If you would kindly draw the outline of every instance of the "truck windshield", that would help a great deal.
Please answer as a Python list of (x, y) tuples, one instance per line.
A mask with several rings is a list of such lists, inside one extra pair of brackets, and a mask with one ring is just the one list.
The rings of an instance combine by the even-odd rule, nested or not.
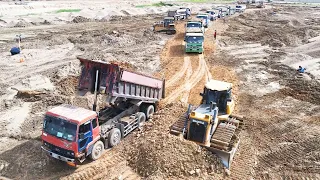
[(189, 23), (188, 22), (187, 27), (199, 27), (200, 29), (201, 25), (200, 23)]
[(77, 126), (76, 124), (73, 124), (65, 120), (55, 117), (46, 115), (44, 121), (43, 128), (44, 132), (45, 132), (53, 136), (70, 141), (75, 141)]
[(204, 41), (204, 37), (202, 36), (188, 36), (186, 40), (188, 43), (200, 43)]
[(197, 18), (203, 19), (207, 19), (207, 16), (197, 16)]

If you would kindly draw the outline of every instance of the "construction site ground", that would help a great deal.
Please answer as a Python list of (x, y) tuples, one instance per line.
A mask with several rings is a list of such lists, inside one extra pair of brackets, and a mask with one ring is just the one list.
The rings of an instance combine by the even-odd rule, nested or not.
[[(162, 20), (163, 14), (119, 16), (110, 16), (108, 20), (97, 20), (89, 17), (77, 16), (68, 23), (30, 24), (25, 27), (6, 27), (0, 29), (0, 126), (0, 176), (13, 179), (175, 179), (320, 179), (320, 40), (320, 8), (306, 6), (274, 5), (267, 5), (265, 9), (248, 9), (243, 13), (226, 18), (225, 22), (220, 19), (212, 23), (205, 33), (205, 52), (201, 54), (184, 54), (184, 20), (176, 23), (177, 35), (157, 34), (151, 31), (153, 22)], [(80, 68), (76, 56), (115, 62), (133, 70), (166, 79), (166, 97), (161, 103), (160, 109), (142, 129), (133, 132), (114, 148), (105, 152), (99, 160), (93, 162), (88, 160), (76, 168), (71, 167), (64, 163), (47, 157), (41, 150), (41, 142), (40, 138), (43, 116), (47, 110), (62, 103), (66, 103), (88, 108), (92, 107), (93, 95), (79, 96), (76, 89)], [(230, 172), (225, 169), (217, 156), (193, 143), (169, 134), (169, 128), (174, 122), (183, 117), (189, 103), (198, 105), (201, 100), (200, 94), (206, 81), (211, 78), (233, 83), (233, 94), (236, 101), (236, 113), (245, 117), (245, 128), (242, 133), (240, 145), (232, 164)], [(11, 37), (21, 33), (25, 35), (22, 41), (22, 55), (10, 56), (9, 49), (16, 44)], [(296, 70), (300, 64), (307, 69), (305, 74), (299, 75)], [(191, 4), (196, 10), (213, 4)], [(103, 97), (99, 96), (100, 102), (99, 107), (103, 106)], [(213, 38), (214, 30), (217, 30), (217, 40)]]

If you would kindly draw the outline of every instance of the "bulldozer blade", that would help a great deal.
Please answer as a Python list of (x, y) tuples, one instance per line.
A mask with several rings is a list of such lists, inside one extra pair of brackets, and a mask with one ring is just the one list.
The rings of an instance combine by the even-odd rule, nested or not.
[(240, 142), (240, 138), (238, 141), (230, 151), (222, 151), (224, 150), (217, 149), (213, 147), (206, 147), (208, 150), (214, 153), (221, 159), (222, 163), (226, 168), (230, 170), (232, 161), (233, 161), (234, 156), (238, 148)]

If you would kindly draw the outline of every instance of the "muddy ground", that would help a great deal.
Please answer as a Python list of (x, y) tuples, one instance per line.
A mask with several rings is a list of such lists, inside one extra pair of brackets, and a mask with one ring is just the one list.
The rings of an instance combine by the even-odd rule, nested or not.
[[(184, 54), (183, 49), (184, 21), (176, 24), (177, 34), (173, 36), (155, 34), (149, 30), (154, 21), (160, 20), (161, 16), (139, 16), (127, 18), (114, 17), (114, 21), (73, 23), (61, 25), (50, 25), (27, 28), (1, 29), (0, 34), (5, 35), (14, 32), (34, 33), (33, 37), (26, 38), (22, 44), (23, 55), (10, 57), (5, 48), (1, 50), (0, 109), (1, 142), (0, 159), (0, 175), (14, 179), (113, 179), (117, 178), (132, 179), (266, 179), (300, 178), (320, 179), (319, 152), (320, 115), (319, 100), (319, 50), (320, 20), (317, 15), (319, 8), (281, 6), (273, 7), (269, 6), (265, 9), (251, 9), (242, 14), (227, 18), (226, 24), (221, 20), (214, 22), (206, 32), (205, 51), (204, 55), (192, 54)], [(166, 97), (163, 101), (163, 107), (145, 127), (132, 133), (120, 145), (105, 153), (102, 158), (94, 162), (87, 161), (77, 169), (71, 168), (63, 163), (50, 159), (41, 152), (39, 139), (43, 114), (48, 109), (62, 103), (69, 103), (91, 109), (92, 96), (79, 97), (76, 92), (77, 78), (79, 71), (77, 55), (93, 59), (103, 59), (107, 61), (116, 61), (137, 71), (166, 78)], [(233, 91), (236, 101), (236, 113), (245, 116), (246, 129), (242, 132), (240, 146), (232, 165), (230, 177), (226, 174), (219, 160), (216, 156), (192, 143), (169, 134), (169, 126), (184, 115), (188, 103), (200, 104), (200, 95), (207, 78), (212, 78), (232, 82), (234, 86)], [(296, 66), (301, 64), (307, 68), (307, 73), (300, 77), (296, 71)], [(42, 92), (35, 94), (17, 93), (17, 90)], [(215, 28), (219, 34), (217, 40), (212, 39)], [(10, 48), (14, 43), (6, 42), (3, 47)], [(26, 61), (19, 63), (21, 56)]]

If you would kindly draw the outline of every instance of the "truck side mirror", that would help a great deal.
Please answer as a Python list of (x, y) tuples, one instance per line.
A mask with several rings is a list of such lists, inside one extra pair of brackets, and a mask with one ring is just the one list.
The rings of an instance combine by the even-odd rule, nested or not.
[(202, 93), (200, 93), (200, 96), (204, 96), (204, 94)]
[(79, 139), (84, 139), (84, 133), (79, 133)]
[(227, 102), (231, 102), (232, 100), (233, 99), (229, 98), (228, 97)]

